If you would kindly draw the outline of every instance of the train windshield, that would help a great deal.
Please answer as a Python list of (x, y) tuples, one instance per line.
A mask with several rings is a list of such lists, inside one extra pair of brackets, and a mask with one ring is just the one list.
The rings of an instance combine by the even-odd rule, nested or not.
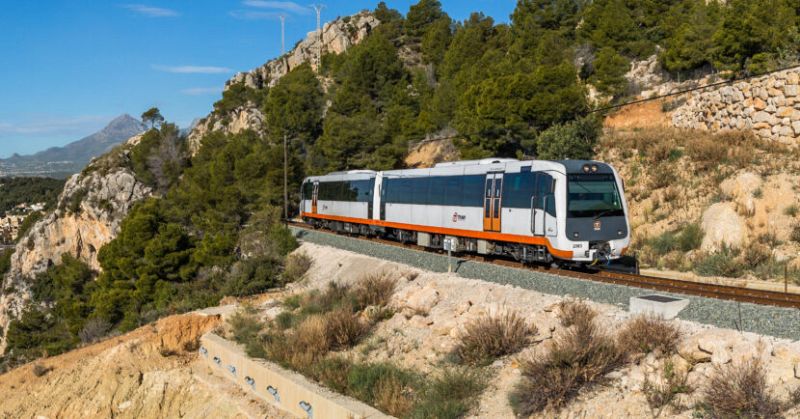
[(588, 217), (597, 218), (607, 216), (623, 216), (624, 212), (621, 199), (614, 176), (610, 174), (575, 174), (569, 175), (568, 190), (568, 217), (581, 218)]

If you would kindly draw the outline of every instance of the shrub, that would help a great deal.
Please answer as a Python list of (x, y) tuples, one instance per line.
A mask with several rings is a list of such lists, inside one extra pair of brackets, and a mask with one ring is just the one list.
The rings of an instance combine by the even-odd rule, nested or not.
[(556, 124), (541, 132), (536, 140), (536, 153), (538, 158), (547, 160), (570, 159), (591, 159), (594, 155), (594, 148), (601, 131), (601, 124), (598, 119), (591, 117), (585, 117), (563, 124)]
[(460, 338), (460, 344), (455, 348), (455, 353), (461, 362), (475, 365), (488, 363), (499, 357), (515, 353), (527, 345), (531, 334), (535, 333), (535, 327), (529, 327), (524, 319), (514, 312), (510, 312), (500, 316), (487, 316), (481, 317), (466, 325), (466, 331)]
[(800, 211), (800, 206), (799, 208), (797, 204), (791, 204), (784, 209), (784, 214), (791, 217), (796, 217), (797, 215)]
[(324, 291), (311, 291), (300, 298), (300, 310), (302, 314), (319, 314), (328, 312), (344, 305), (348, 305), (352, 307), (351, 295), (349, 286), (336, 283), (331, 281), (328, 286)]
[(79, 337), (83, 343), (93, 343), (106, 335), (111, 329), (112, 325), (107, 320), (100, 318), (90, 318), (85, 324), (83, 328), (79, 333)]
[(800, 243), (800, 224), (793, 226), (793, 228), (790, 237), (792, 241), (797, 242), (795, 243)]
[(237, 312), (228, 320), (234, 340), (239, 343), (245, 346), (245, 350), (248, 356), (258, 358), (266, 358), (267, 354), (261, 334), (264, 329), (264, 323), (258, 319), (256, 310), (251, 307), (245, 307), (244, 309)]
[(760, 418), (769, 418), (778, 417), (782, 408), (780, 403), (775, 397), (767, 384), (765, 367), (756, 359), (735, 364), (730, 364), (718, 370), (710, 379), (704, 391), (702, 402), (702, 406), (712, 417), (719, 418), (737, 417)]
[(41, 377), (46, 374), (52, 369), (50, 368), (37, 363), (33, 365), (32, 370), (33, 374), (37, 377)]
[(306, 253), (301, 252), (297, 253), (293, 253), (287, 256), (283, 273), (283, 279), (285, 283), (290, 283), (295, 282), (303, 278), (312, 265), (313, 261)]
[(664, 354), (670, 354), (675, 352), (681, 334), (678, 328), (674, 324), (670, 323), (659, 317), (648, 315), (644, 315), (636, 317), (625, 324), (617, 337), (620, 350), (627, 355), (646, 354), (657, 350)]
[(743, 274), (743, 266), (736, 259), (741, 251), (727, 247), (723, 247), (722, 249), (714, 253), (705, 256), (699, 259), (695, 264), (695, 271), (698, 275), (705, 276), (717, 276), (737, 278)]
[(396, 281), (389, 273), (385, 273), (369, 275), (358, 281), (353, 290), (356, 302), (356, 308), (361, 309), (371, 306), (375, 306), (384, 307), (388, 304), (394, 292), (396, 285)]
[(699, 248), (702, 242), (704, 233), (698, 223), (691, 223), (683, 227), (680, 231), (672, 232), (665, 232), (660, 235), (648, 240), (647, 244), (659, 255), (663, 255), (678, 250), (683, 252), (687, 252)]
[(600, 332), (593, 320), (585, 321), (587, 317), (583, 316), (574, 328), (568, 329), (565, 334), (555, 340), (550, 350), (523, 361), (521, 366), (522, 380), (510, 394), (510, 401), (517, 415), (526, 417), (548, 408), (559, 409), (576, 396), (582, 388), (595, 384), (606, 374), (620, 366), (623, 359), (613, 339)]
[(346, 394), (348, 387), (348, 377), (353, 364), (345, 358), (337, 357), (330, 357), (321, 360), (314, 366), (313, 375), (318, 381), (332, 390), (342, 394)]
[(361, 321), (358, 315), (354, 313), (352, 309), (348, 307), (342, 307), (325, 314), (325, 328), (326, 338), (329, 348), (335, 350), (350, 348), (358, 342), (366, 333), (369, 327), (365, 323)]
[(422, 419), (433, 418), (456, 418), (463, 417), (478, 401), (478, 396), (485, 387), (485, 381), (481, 375), (481, 371), (468, 368), (447, 368), (438, 373), (431, 381), (427, 383), (410, 417)]
[(568, 299), (560, 302), (558, 306), (560, 312), (559, 317), (561, 325), (565, 327), (576, 325), (580, 327), (585, 327), (591, 324), (594, 318), (597, 314), (585, 301)]
[(376, 364), (361, 364), (352, 366), (348, 376), (348, 387), (352, 395), (356, 398), (374, 406), (380, 410), (393, 416), (400, 417), (406, 416), (410, 411), (413, 405), (413, 390), (418, 385), (420, 378), (414, 374), (390, 364), (378, 363)]

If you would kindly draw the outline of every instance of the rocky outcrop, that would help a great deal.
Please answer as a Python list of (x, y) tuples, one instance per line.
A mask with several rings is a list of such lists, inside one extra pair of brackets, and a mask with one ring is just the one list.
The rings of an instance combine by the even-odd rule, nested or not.
[(711, 205), (703, 214), (701, 226), (705, 234), (701, 248), (708, 251), (715, 251), (724, 246), (735, 247), (739, 247), (744, 243), (747, 238), (747, 228), (743, 219), (737, 213), (733, 204), (729, 202), (722, 202)]
[(717, 131), (737, 129), (742, 130), (751, 130), (759, 137), (765, 140), (774, 140), (789, 144), (795, 143), (800, 134), (800, 69), (795, 68), (757, 78), (735, 82), (714, 88), (692, 92), (683, 104), (676, 108), (672, 115), (672, 124), (677, 127)]
[[(272, 60), (253, 70), (239, 73), (225, 83), (225, 91), (233, 84), (244, 83), (248, 88), (261, 89), (272, 86), (282, 77), (293, 69), (305, 63), (311, 63), (313, 68), (317, 68), (317, 55), (320, 49), (318, 31), (308, 32), (306, 38), (300, 42), (290, 51), (282, 56)], [(370, 12), (364, 11), (357, 14), (338, 18), (325, 24), (322, 29), (321, 54), (332, 53), (339, 54), (344, 52), (367, 37), (371, 30), (380, 23)], [(233, 134), (249, 129), (259, 131), (263, 128), (264, 116), (254, 103), (238, 108), (228, 115), (217, 115), (213, 113), (199, 123), (188, 136), (188, 145), (194, 155), (199, 148), (201, 139), (210, 132), (217, 131)]]
[[(112, 159), (125, 158), (126, 150), (121, 149), (93, 162), (83, 173), (72, 176), (67, 182), (55, 210), (36, 223), (19, 241), (11, 260), (11, 269), (3, 279), (0, 298), (0, 330), (6, 331), (9, 322), (20, 315), (29, 299), (30, 279), (47, 269), (50, 265), (60, 263), (63, 254), (69, 254), (88, 264), (94, 270), (100, 269), (97, 257), (98, 250), (115, 237), (122, 221), (135, 203), (152, 194), (152, 189), (137, 181), (132, 170), (122, 167), (113, 167)], [(5, 348), (5, 332), (0, 335), (0, 354)], [(128, 144), (137, 142), (138, 137), (133, 137)]]

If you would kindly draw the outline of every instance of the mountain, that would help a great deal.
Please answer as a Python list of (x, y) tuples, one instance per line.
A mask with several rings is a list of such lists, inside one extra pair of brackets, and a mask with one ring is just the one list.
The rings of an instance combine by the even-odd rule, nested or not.
[(0, 159), (0, 176), (36, 176), (65, 177), (81, 171), (93, 158), (104, 154), (117, 145), (131, 137), (144, 131), (146, 126), (140, 121), (127, 114), (116, 117), (102, 130), (62, 147), (54, 147), (31, 155), (21, 156), (16, 154), (7, 159)]

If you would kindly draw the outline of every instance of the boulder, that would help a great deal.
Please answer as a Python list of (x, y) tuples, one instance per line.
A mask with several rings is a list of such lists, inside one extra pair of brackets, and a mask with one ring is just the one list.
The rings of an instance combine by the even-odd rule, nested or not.
[(404, 306), (410, 308), (416, 312), (427, 313), (439, 302), (439, 293), (436, 289), (429, 285), (416, 292), (409, 296), (408, 300), (405, 301)]
[(701, 223), (701, 227), (705, 235), (704, 236), (701, 248), (706, 251), (712, 252), (720, 250), (723, 246), (740, 247), (746, 244), (747, 236), (747, 227), (743, 218), (736, 212), (735, 205), (730, 202), (722, 202), (711, 205), (703, 214)]

